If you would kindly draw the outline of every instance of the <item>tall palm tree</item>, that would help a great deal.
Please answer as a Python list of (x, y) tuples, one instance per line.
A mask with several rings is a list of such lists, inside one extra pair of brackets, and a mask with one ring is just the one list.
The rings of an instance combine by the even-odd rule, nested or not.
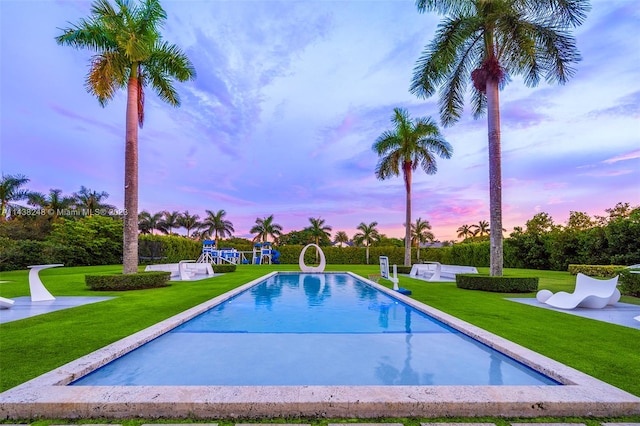
[(160, 230), (168, 234), (169, 235), (173, 235), (173, 229), (180, 227), (179, 220), (181, 214), (177, 211), (170, 212), (165, 210), (162, 214), (163, 214), (163, 218), (160, 223)]
[(325, 238), (330, 238), (330, 231), (332, 231), (332, 227), (325, 224), (325, 220), (320, 218), (309, 218), (311, 226), (307, 228), (311, 235), (314, 239), (316, 245), (320, 245), (320, 239)]
[(191, 230), (195, 229), (199, 229), (204, 225), (198, 221), (199, 217), (197, 214), (191, 215), (188, 210), (187, 210), (180, 214), (177, 221), (180, 227), (184, 227), (187, 231), (187, 238), (189, 238)]
[(49, 219), (55, 221), (58, 217), (60, 212), (64, 211), (66, 209), (70, 209), (74, 203), (75, 198), (71, 196), (64, 196), (61, 189), (50, 189), (49, 194), (46, 195), (38, 192), (33, 192), (29, 195), (28, 204), (38, 207), (47, 211), (47, 215)]
[[(310, 234), (314, 239), (316, 245), (320, 246), (320, 239), (325, 238), (330, 238), (330, 231), (332, 231), (332, 227), (325, 224), (325, 220), (318, 217), (319, 218), (309, 218), (311, 226), (307, 228)], [(319, 250), (316, 250), (316, 262), (318, 262)]]
[(216, 212), (210, 210), (206, 210), (207, 216), (203, 222), (204, 228), (206, 229), (205, 234), (213, 237), (219, 248), (219, 238), (230, 237), (235, 231), (232, 222), (224, 219), (226, 212), (225, 210), (220, 210)]
[(276, 223), (273, 223), (274, 215), (271, 215), (265, 218), (256, 218), (256, 224), (250, 229), (250, 233), (257, 234), (253, 241), (260, 241), (264, 242), (268, 241), (269, 236), (273, 237), (274, 239), (280, 236), (282, 230), (282, 226)]
[(422, 243), (431, 242), (433, 241), (435, 237), (431, 230), (432, 228), (428, 220), (423, 221), (420, 216), (412, 226), (411, 224), (412, 236), (412, 241), (416, 244), (417, 254), (417, 259), (420, 260), (420, 246)]
[(470, 226), (474, 228), (473, 235), (481, 237), (485, 235), (491, 235), (490, 229), (489, 222), (483, 220), (476, 224)]
[(87, 90), (98, 98), (99, 103), (103, 106), (113, 98), (118, 89), (127, 87), (125, 155), (123, 258), (123, 273), (136, 273), (138, 264), (138, 125), (142, 127), (144, 115), (144, 87), (150, 85), (161, 99), (177, 107), (180, 103), (178, 95), (172, 84), (172, 80), (184, 81), (195, 78), (195, 71), (189, 59), (178, 47), (163, 41), (159, 31), (167, 17), (158, 0), (142, 0), (137, 4), (128, 0), (115, 0), (117, 10), (106, 0), (95, 0), (92, 4), (90, 17), (69, 28), (64, 29), (61, 35), (55, 38), (58, 44), (88, 49), (94, 52), (85, 84)]
[(353, 239), (355, 243), (359, 245), (364, 244), (366, 248), (366, 263), (369, 264), (369, 248), (372, 242), (380, 240), (381, 236), (376, 228), (378, 223), (374, 221), (368, 225), (362, 221), (357, 228), (360, 232), (354, 234)]
[(108, 204), (102, 201), (110, 196), (108, 193), (104, 191), (99, 192), (88, 188), (82, 185), (79, 191), (73, 194), (76, 201), (76, 207), (85, 210), (88, 216), (98, 213), (97, 214), (105, 215), (107, 211), (115, 209), (113, 205)]
[(22, 188), (26, 184), (30, 181), (26, 176), (19, 174), (14, 175), (2, 174), (0, 181), (0, 221), (5, 221), (9, 213), (9, 209), (18, 206), (13, 203), (23, 200), (27, 200), (32, 191)]
[[(548, 81), (564, 84), (575, 70), (570, 65), (580, 60), (574, 37), (570, 36), (569, 29), (582, 23), (590, 9), (589, 0), (550, 0), (544, 1), (514, 0), (416, 0), (419, 12), (435, 12), (445, 15), (434, 38), (424, 51), (416, 64), (410, 90), (419, 97), (430, 97), (440, 88), (440, 115), (444, 126), (455, 124), (463, 112), (465, 91), (472, 81), (472, 101), (474, 117), (487, 113), (489, 154), (490, 218), (490, 229), (502, 229), (502, 194), (499, 89), (505, 85), (509, 75), (522, 75), (527, 86), (536, 86), (542, 76)], [(491, 235), (490, 272), (491, 276), (501, 276), (503, 268), (503, 235), (494, 231)]]
[(465, 239), (470, 237), (474, 235), (473, 234), (472, 226), (465, 224), (460, 227), (455, 231), (458, 232), (457, 237)]
[(337, 231), (334, 238), (334, 243), (338, 244), (339, 243), (347, 243), (349, 242), (349, 238), (345, 231)]
[(139, 215), (139, 223), (138, 228), (142, 234), (152, 234), (154, 230), (161, 230), (162, 228), (161, 221), (164, 213), (160, 212), (153, 214), (146, 211), (142, 211)]
[(452, 154), (452, 147), (441, 135), (437, 125), (430, 117), (412, 120), (408, 112), (400, 108), (395, 108), (392, 120), (395, 129), (386, 131), (377, 139), (373, 146), (373, 150), (381, 157), (376, 167), (376, 178), (383, 180), (391, 176), (398, 176), (401, 170), (404, 179), (406, 194), (405, 247), (404, 266), (411, 266), (411, 199), (412, 173), (420, 166), (426, 173), (431, 175), (437, 173), (436, 155), (442, 158), (450, 158)]

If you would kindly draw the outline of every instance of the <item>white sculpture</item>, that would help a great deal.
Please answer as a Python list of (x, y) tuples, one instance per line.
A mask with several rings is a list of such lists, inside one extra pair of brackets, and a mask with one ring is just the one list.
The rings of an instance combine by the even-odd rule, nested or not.
[[(304, 247), (300, 254), (299, 259), (299, 266), (302, 272), (323, 272), (326, 265), (326, 261), (325, 256), (323, 252), (319, 246), (315, 244), (309, 244)], [(313, 245), (317, 250), (319, 254), (320, 258), (320, 262), (318, 266), (307, 266), (304, 262), (304, 256), (307, 249)]]

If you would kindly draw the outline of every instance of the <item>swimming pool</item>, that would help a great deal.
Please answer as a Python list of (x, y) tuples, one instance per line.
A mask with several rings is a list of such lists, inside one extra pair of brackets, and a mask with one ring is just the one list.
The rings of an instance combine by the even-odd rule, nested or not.
[(279, 274), (271, 277), (73, 383), (77, 386), (218, 385), (260, 386), (273, 385), (558, 385), (555, 381), (358, 279), (348, 274)]
[(352, 276), (478, 341), (559, 382), (561, 386), (535, 385), (357, 385), (309, 385), (249, 386), (203, 385), (87, 386), (68, 386), (73, 382), (200, 315), (277, 274), (272, 272), (172, 317), (0, 394), (0, 414), (2, 418), (17, 420), (39, 418), (78, 419), (125, 419), (138, 418), (157, 419), (229, 419), (241, 417), (247, 419), (317, 417), (358, 418), (405, 417), (474, 417), (489, 416), (528, 417), (551, 416), (615, 417), (640, 414), (640, 398), (424, 304), (347, 271)]

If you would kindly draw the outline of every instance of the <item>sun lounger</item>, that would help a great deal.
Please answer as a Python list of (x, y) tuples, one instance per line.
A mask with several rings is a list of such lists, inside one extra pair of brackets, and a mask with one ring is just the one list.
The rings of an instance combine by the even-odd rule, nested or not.
[(414, 264), (410, 272), (410, 276), (425, 279), (429, 281), (455, 281), (456, 274), (474, 273), (478, 273), (477, 268), (472, 266), (448, 265), (437, 262), (426, 262), (423, 264)]
[(8, 309), (12, 307), (13, 306), (15, 302), (14, 300), (2, 297), (0, 297), (0, 309)]
[(183, 260), (178, 263), (168, 264), (162, 264), (148, 265), (145, 267), (145, 271), (162, 271), (171, 273), (170, 279), (178, 279), (185, 281), (189, 281), (197, 275), (204, 275), (213, 276), (214, 272), (210, 263), (195, 263), (194, 260)]
[(539, 291), (536, 297), (541, 302), (560, 309), (573, 309), (577, 307), (593, 308), (598, 309), (603, 308), (608, 305), (612, 305), (618, 302), (620, 298), (620, 293), (617, 287), (618, 276), (608, 280), (603, 280), (597, 279), (578, 273), (576, 279), (576, 285), (573, 293), (559, 292), (553, 294), (548, 290), (543, 290)]

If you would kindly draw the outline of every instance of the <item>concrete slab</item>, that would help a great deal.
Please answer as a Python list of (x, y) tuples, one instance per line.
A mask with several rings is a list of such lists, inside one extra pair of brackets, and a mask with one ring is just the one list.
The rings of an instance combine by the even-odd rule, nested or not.
[(81, 296), (58, 296), (53, 300), (49, 300), (36, 302), (32, 302), (30, 296), (12, 298), (15, 302), (13, 306), (9, 309), (4, 309), (0, 310), (0, 323), (5, 323), (47, 313), (93, 303), (101, 302), (107, 300), (113, 299), (115, 297)]
[(534, 297), (532, 298), (505, 298), (508, 300), (529, 305), (583, 317), (606, 322), (636, 329), (640, 329), (640, 321), (633, 320), (635, 316), (640, 315), (640, 305), (637, 305), (619, 302), (601, 309), (577, 308), (570, 310), (555, 308), (540, 302)]
[(620, 417), (640, 414), (640, 398), (431, 307), (372, 282), (373, 287), (548, 376), (562, 384), (557, 386), (220, 386), (66, 386), (75, 380), (274, 275), (270, 273), (242, 286), (32, 380), (0, 394), (0, 418), (11, 420), (42, 418), (72, 419), (175, 418), (212, 420), (242, 417), (250, 419), (311, 417), (316, 418), (359, 418), (363, 419), (417, 417), (486, 417), (490, 416), (523, 418), (548, 417)]

